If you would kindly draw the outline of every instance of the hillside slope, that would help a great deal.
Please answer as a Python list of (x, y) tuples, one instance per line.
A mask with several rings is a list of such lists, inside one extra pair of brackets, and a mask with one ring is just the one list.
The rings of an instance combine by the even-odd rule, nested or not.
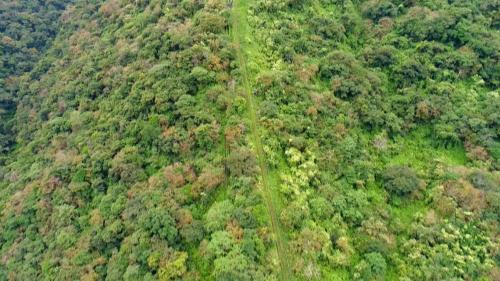
[(0, 163), (3, 163), (1, 154), (8, 150), (15, 140), (10, 121), (15, 111), (16, 103), (16, 76), (28, 72), (43, 54), (50, 45), (52, 40), (58, 32), (59, 28), (59, 19), (64, 10), (67, 5), (72, 3), (74, 0), (62, 0), (38, 1), (23, 0), (19, 1), (8, 0), (0, 2), (0, 122)]
[[(16, 137), (16, 145), (0, 160), (0, 280), (404, 280), (499, 280), (500, 127), (499, 66), (500, 36), (497, 0), (415, 1), (395, 0), (77, 0), (65, 8), (52, 1), (60, 13), (58, 29), (33, 63), (25, 68), (6, 67), (2, 78), (13, 75), (7, 91), (16, 97), (16, 112), (9, 110), (8, 138)], [(3, 60), (15, 60), (17, 54), (3, 53)]]

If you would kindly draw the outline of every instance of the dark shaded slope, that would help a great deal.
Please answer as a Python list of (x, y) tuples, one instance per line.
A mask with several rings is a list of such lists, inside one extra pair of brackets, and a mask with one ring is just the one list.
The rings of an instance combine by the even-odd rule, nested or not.
[(0, 153), (3, 153), (10, 148), (15, 138), (12, 129), (12, 123), (11, 119), (14, 114), (16, 106), (15, 98), (16, 99), (17, 84), (15, 77), (31, 70), (41, 56), (50, 45), (57, 33), (60, 27), (60, 17), (67, 5), (73, 3), (73, 0), (55, 0), (41, 1), (21, 0), (19, 1), (7, 0), (0, 2)]

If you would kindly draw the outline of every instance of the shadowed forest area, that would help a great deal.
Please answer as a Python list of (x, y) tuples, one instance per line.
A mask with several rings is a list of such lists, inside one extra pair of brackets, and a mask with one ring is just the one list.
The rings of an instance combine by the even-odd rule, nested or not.
[(272, 281), (313, 280), (356, 281), (470, 280), (495, 281), (500, 279), (499, 217), (500, 213), (500, 94), (500, 2), (496, 0), (9, 0), (0, 1), (0, 280), (155, 280)]

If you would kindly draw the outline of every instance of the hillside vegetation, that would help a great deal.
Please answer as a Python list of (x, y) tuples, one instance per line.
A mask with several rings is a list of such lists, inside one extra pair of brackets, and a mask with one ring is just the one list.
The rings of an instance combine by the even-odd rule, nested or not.
[(500, 152), (500, 63), (499, 2), (495, 0), (91, 0), (27, 1), (0, 2), (0, 280), (211, 280), (218, 281), (365, 280), (499, 280)]
[[(14, 141), (13, 134), (11, 130), (12, 125), (10, 121), (15, 111), (15, 95), (17, 91), (15, 79), (18, 75), (30, 71), (39, 58), (48, 47), (58, 31), (58, 19), (64, 10), (65, 6), (73, 2), (72, 0), (61, 0), (39, 1), (22, 0), (18, 1), (8, 0), (0, 2), (0, 121), (0, 155), (5, 151), (9, 150)], [(3, 160), (0, 156), (0, 164)]]

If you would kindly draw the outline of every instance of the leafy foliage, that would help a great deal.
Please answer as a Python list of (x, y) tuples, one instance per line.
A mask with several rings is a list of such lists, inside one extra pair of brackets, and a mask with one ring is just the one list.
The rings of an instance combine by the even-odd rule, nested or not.
[(290, 268), (290, 280), (498, 280), (498, 215), (500, 210), (498, 61), (499, 55), (497, 0), (448, 1), (352, 0), (246, 0), (224, 1), (124, 0), (22, 1), (0, 3), (0, 119), (0, 257), (0, 280), (281, 280), (280, 268)]
[(16, 105), (16, 89), (15, 76), (30, 71), (40, 57), (47, 49), (58, 31), (58, 26), (59, 20), (64, 11), (65, 7), (74, 2), (71, 0), (31, 1), (27, 0), (15, 1), (8, 0), (0, 3), (0, 121), (0, 154), (4, 153), (13, 145), (14, 141), (11, 119), (15, 111)]
[(384, 186), (391, 194), (402, 196), (408, 195), (417, 190), (421, 185), (421, 181), (415, 173), (409, 168), (405, 166), (395, 166), (387, 169), (383, 174)]

